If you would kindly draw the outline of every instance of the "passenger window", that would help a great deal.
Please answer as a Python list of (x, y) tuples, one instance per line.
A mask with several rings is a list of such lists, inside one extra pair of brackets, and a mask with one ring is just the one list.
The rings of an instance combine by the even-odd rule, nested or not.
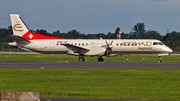
[(118, 42), (116, 45), (118, 46)]

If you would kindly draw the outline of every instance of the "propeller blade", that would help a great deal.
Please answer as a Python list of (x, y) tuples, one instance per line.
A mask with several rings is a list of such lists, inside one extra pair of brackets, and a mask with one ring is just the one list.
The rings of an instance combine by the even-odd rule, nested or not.
[(111, 41), (111, 46), (113, 42), (114, 41)]
[(107, 41), (106, 39), (106, 44), (109, 45)]

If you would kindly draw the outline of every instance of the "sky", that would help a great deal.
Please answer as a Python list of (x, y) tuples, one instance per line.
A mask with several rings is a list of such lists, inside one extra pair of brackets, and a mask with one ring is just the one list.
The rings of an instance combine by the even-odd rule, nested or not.
[(26, 24), (28, 28), (32, 30), (43, 29), (50, 33), (57, 30), (60, 30), (60, 32), (65, 33), (69, 31), (74, 29), (78, 31), (83, 34), (93, 34), (102, 33), (106, 34), (110, 32), (114, 33), (116, 28), (118, 27), (125, 33), (129, 33), (133, 31), (133, 27), (138, 23), (145, 23), (145, 30), (154, 30), (158, 32), (162, 35), (166, 35), (168, 28), (170, 32), (175, 31), (180, 32), (180, 0), (0, 0), (0, 28), (6, 28), (11, 25), (9, 15), (12, 14), (19, 14)]

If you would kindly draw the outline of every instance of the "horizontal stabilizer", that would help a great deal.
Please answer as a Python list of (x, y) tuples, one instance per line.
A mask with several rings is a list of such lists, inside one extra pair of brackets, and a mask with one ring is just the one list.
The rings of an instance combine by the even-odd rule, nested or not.
[(18, 43), (20, 42), (24, 42), (29, 43), (31, 42), (21, 37), (16, 35), (13, 35), (11, 36), (14, 41)]

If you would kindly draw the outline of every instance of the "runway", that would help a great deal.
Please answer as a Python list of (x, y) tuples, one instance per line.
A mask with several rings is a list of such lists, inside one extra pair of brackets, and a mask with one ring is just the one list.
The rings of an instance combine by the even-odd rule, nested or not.
[[(46, 69), (85, 69), (89, 70), (98, 69), (122, 69), (139, 68), (154, 68), (171, 69), (180, 69), (180, 63), (176, 62), (178, 63), (164, 62), (160, 63), (152, 62), (58, 62), (40, 61), (0, 61), (0, 68), (4, 68), (21, 69), (39, 69), (43, 67), (44, 69), (48, 68)], [(102, 100), (84, 99), (72, 99), (54, 98), (41, 98), (41, 101), (129, 101), (127, 100)]]
[(30, 68), (37, 69), (41, 67), (55, 69), (120, 69), (137, 68), (156, 68), (173, 69), (180, 69), (180, 64), (179, 62), (175, 63), (167, 62), (158, 63), (154, 62), (58, 62), (40, 61), (0, 61), (0, 68)]

